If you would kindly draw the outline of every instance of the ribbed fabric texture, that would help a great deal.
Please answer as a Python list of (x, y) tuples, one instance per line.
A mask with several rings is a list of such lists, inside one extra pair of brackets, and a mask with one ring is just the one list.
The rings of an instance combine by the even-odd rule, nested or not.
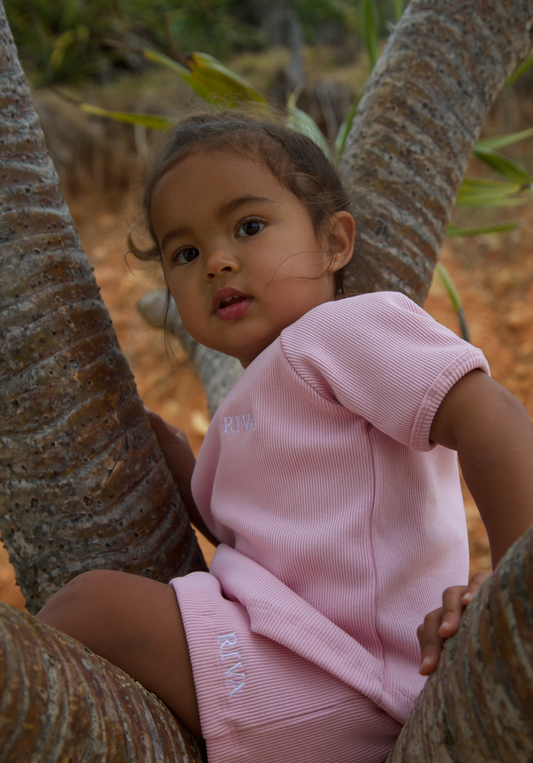
[[(415, 630), (428, 612), (440, 605), (444, 588), (468, 581), (468, 545), (456, 454), (429, 442), (430, 425), (443, 398), (456, 381), (473, 368), (489, 369), (482, 353), (439, 324), (406, 297), (396, 293), (377, 293), (327, 303), (314, 309), (290, 327), (249, 366), (217, 412), (204, 441), (192, 482), (195, 501), (210, 530), (221, 540), (209, 572), (220, 581), (224, 597), (245, 606), (252, 631), (277, 642), (362, 693), (397, 720), (404, 723), (425, 680), (418, 675), (419, 649)], [(194, 609), (194, 597), (183, 596), (184, 619), (188, 640), (201, 638), (202, 606)], [(192, 663), (203, 647), (191, 648)], [(187, 577), (178, 586), (185, 592)]]
[[(365, 696), (294, 652), (252, 631), (246, 609), (240, 604), (223, 598), (219, 583), (213, 575), (195, 573), (186, 577), (173, 580), (187, 632), (202, 726), (210, 763), (306, 763), (331, 759), (333, 749), (335, 761), (341, 763), (383, 763), (402, 726)], [(194, 615), (202, 611), (201, 619)]]

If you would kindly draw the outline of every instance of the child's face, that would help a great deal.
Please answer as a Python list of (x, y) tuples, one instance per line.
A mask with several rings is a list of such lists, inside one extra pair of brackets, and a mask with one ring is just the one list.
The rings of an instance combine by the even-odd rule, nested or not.
[(287, 327), (314, 307), (334, 298), (334, 270), (339, 269), (349, 257), (342, 261), (327, 254), (316, 237), (308, 211), (304, 204), (280, 183), (263, 164), (235, 153), (215, 151), (189, 156), (166, 173), (154, 187), (151, 206), (151, 222), (161, 250), (165, 276), (182, 321), (191, 335), (202, 344), (239, 359), (245, 367)]

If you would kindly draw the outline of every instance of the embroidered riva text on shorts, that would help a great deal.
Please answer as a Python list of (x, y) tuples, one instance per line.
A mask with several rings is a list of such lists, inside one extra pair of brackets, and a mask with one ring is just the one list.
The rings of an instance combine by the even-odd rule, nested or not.
[(239, 691), (245, 687), (245, 675), (240, 654), (237, 648), (237, 637), (235, 632), (219, 635), (217, 638), (219, 646), (220, 658), (223, 663), (228, 666), (225, 671), (226, 681), (230, 690), (230, 697), (234, 697)]

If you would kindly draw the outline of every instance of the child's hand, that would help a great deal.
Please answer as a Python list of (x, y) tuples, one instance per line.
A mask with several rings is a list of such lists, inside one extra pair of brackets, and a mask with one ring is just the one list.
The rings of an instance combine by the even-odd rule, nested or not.
[(145, 412), (149, 420), (167, 464), (191, 522), (214, 546), (218, 545), (218, 541), (209, 530), (199, 512), (191, 492), (191, 480), (196, 461), (185, 434), (180, 430), (164, 421), (161, 417), (144, 406)]
[(161, 450), (178, 489), (181, 495), (183, 490), (187, 491), (190, 487), (190, 482), (195, 464), (195, 458), (185, 435), (181, 430), (166, 422), (158, 415), (145, 406), (144, 409), (156, 436)]
[(458, 630), (464, 609), (468, 604), (481, 585), (490, 575), (489, 573), (481, 572), (474, 575), (468, 586), (457, 586), (446, 589), (443, 594), (443, 606), (427, 615), (422, 625), (418, 628), (417, 633), (422, 655), (421, 665), (419, 671), (421, 675), (429, 675), (437, 666), (445, 640)]

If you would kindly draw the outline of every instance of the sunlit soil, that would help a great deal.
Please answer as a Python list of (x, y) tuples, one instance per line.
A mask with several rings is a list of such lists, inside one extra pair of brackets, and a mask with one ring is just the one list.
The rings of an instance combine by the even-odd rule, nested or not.
[[(134, 217), (133, 211), (116, 216), (108, 212), (96, 212), (84, 202), (75, 201), (71, 204), (84, 248), (94, 268), (102, 296), (110, 312), (123, 351), (134, 373), (139, 393), (144, 403), (172, 423), (185, 431), (194, 451), (198, 452), (208, 425), (208, 415), (203, 392), (194, 370), (179, 347), (173, 343), (174, 358), (168, 356), (162, 333), (147, 326), (136, 308), (139, 298), (157, 282), (156, 270), (149, 274), (131, 256), (129, 268), (125, 259), (128, 220)], [(524, 213), (520, 229), (507, 235), (456, 240), (443, 246), (442, 260), (452, 276), (462, 296), (473, 343), (482, 348), (491, 364), (493, 376), (521, 399), (531, 415), (533, 411), (533, 250), (531, 226), (528, 213)], [(490, 553), (486, 534), (473, 500), (464, 488), (465, 508), (470, 540), (472, 571), (490, 570)], [(436, 278), (425, 306), (436, 319), (459, 333), (458, 322), (442, 285)], [(0, 598), (17, 606), (24, 606), (22, 594), (16, 586), (13, 571), (4, 549), (0, 547)], [(199, 538), (208, 563), (214, 549), (205, 539)]]

